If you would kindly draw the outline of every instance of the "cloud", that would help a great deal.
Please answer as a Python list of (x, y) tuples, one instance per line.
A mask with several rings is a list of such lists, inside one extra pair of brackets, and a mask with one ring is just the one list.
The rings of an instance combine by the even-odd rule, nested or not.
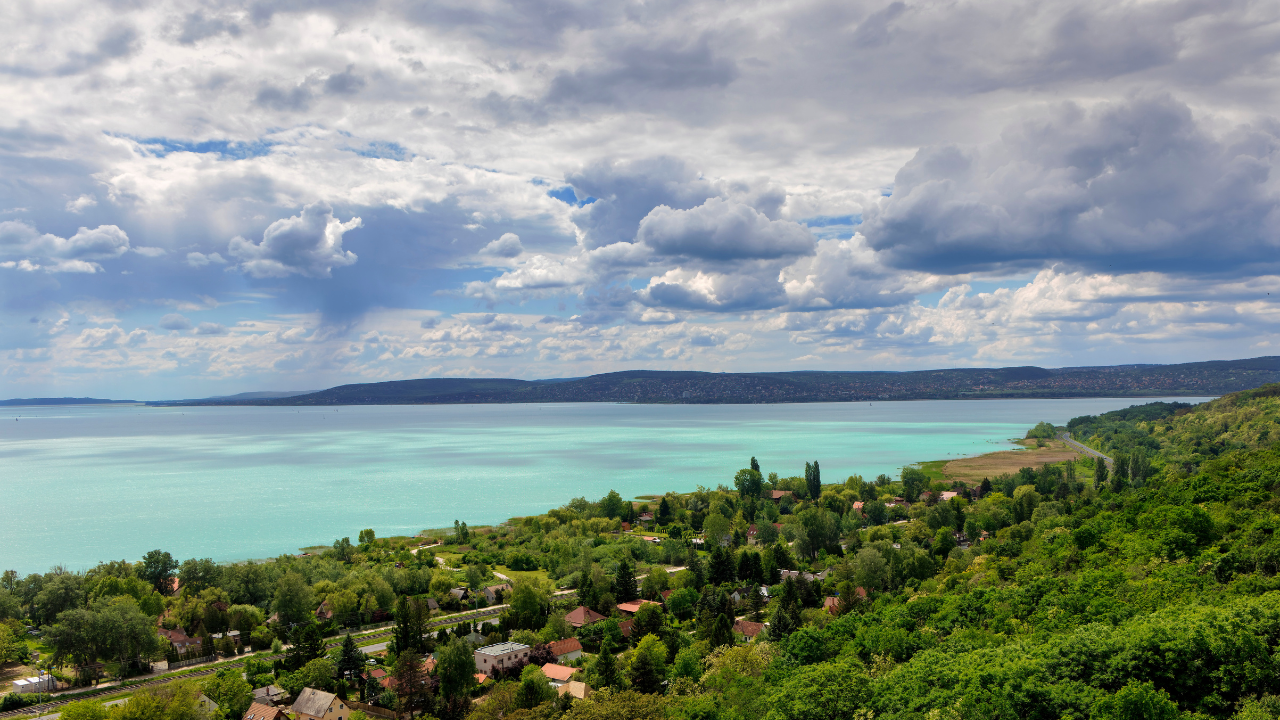
[(65, 238), (46, 233), (41, 235), (33, 226), (21, 221), (2, 221), (0, 225), (0, 257), (22, 257), (20, 261), (9, 261), (9, 267), (18, 267), (25, 270), (43, 269), (52, 272), (69, 272), (94, 273), (102, 270), (101, 265), (92, 261), (118, 258), (131, 249), (128, 235), (116, 225), (102, 225), (92, 229), (81, 227), (73, 237)]
[(353, 252), (343, 250), (342, 240), (345, 233), (363, 224), (358, 216), (344, 223), (334, 218), (332, 209), (326, 202), (308, 204), (299, 215), (273, 222), (264, 233), (262, 242), (256, 244), (241, 237), (232, 238), (228, 250), (231, 256), (240, 260), (240, 269), (254, 278), (283, 277), (293, 273), (315, 278), (329, 278), (333, 268), (356, 264), (357, 257)]
[(171, 313), (162, 317), (158, 323), (161, 328), (168, 330), (184, 330), (191, 329), (192, 325), (188, 319), (181, 314)]
[(662, 206), (678, 210), (693, 208), (720, 194), (719, 189), (693, 171), (680, 159), (662, 156), (640, 160), (597, 161), (575, 173), (567, 174), (566, 179), (580, 198), (597, 198), (594, 202), (573, 213), (574, 223), (583, 231), (583, 246), (590, 250), (618, 242), (629, 242), (634, 239), (640, 223), (655, 207)]
[(1145, 268), (1198, 273), (1251, 265), (1272, 266), (1280, 241), (1280, 190), (1272, 176), (1280, 141), (1270, 130), (1242, 126), (1217, 135), (1208, 121), (1198, 121), (1186, 105), (1165, 95), (1100, 104), (1088, 110), (1074, 104), (1063, 105), (1044, 119), (1020, 122), (1005, 129), (999, 142), (981, 146), (946, 145), (923, 148), (896, 176), (892, 196), (866, 211), (862, 232), (891, 265), (940, 272), (964, 272), (1010, 267), (1031, 267), (1062, 259), (1095, 269)]
[(815, 242), (808, 229), (794, 222), (783, 220), (772, 220), (748, 206), (713, 197), (698, 207), (687, 210), (675, 210), (664, 205), (654, 208), (640, 223), (637, 240), (666, 255), (681, 255), (710, 260), (772, 259), (812, 254)]
[(78, 214), (87, 208), (97, 205), (97, 200), (92, 196), (84, 194), (66, 204), (66, 211), (73, 213)]
[(147, 246), (133, 246), (132, 251), (145, 257), (160, 257), (166, 255), (168, 251), (164, 248)]
[(225, 335), (228, 331), (223, 325), (211, 322), (201, 322), (196, 328), (197, 335)]
[(326, 80), (324, 86), (326, 93), (342, 95), (353, 95), (359, 92), (366, 84), (366, 80), (353, 72), (354, 65), (349, 65), (343, 72), (331, 74)]
[(186, 263), (192, 267), (203, 267), (212, 264), (226, 264), (227, 261), (217, 252), (206, 254), (198, 252), (189, 252), (186, 257)]
[(513, 233), (505, 233), (499, 238), (489, 243), (481, 250), (481, 254), (490, 255), (497, 257), (508, 258), (513, 258), (518, 256), (524, 252), (524, 248), (520, 240), (519, 236)]

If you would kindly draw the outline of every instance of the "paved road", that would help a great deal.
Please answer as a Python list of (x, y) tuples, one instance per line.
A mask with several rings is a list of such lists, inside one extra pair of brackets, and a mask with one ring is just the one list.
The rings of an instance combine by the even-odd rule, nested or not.
[(1096, 450), (1088, 447), (1078, 442), (1071, 438), (1068, 432), (1061, 430), (1058, 434), (1058, 438), (1072, 448), (1088, 456), (1095, 458), (1102, 458), (1110, 470), (1113, 466), (1113, 459)]

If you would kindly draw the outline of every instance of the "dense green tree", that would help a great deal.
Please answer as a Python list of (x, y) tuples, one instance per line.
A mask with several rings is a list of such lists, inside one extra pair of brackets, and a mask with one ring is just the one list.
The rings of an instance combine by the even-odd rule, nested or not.
[(215, 702), (228, 718), (243, 716), (253, 701), (253, 689), (249, 683), (241, 677), (241, 673), (237, 669), (226, 668), (219, 670), (212, 676), (204, 680), (202, 684), (202, 690), (204, 694)]
[(614, 583), (614, 596), (617, 602), (629, 602), (635, 600), (639, 597), (639, 589), (632, 564), (629, 560), (624, 559), (619, 564)]
[(666, 679), (666, 665), (667, 649), (658, 636), (653, 634), (649, 634), (642, 637), (631, 657), (627, 673), (629, 683), (635, 691), (643, 693), (659, 693), (663, 691), (663, 685)]
[(296, 628), (293, 634), (292, 645), (286, 653), (285, 666), (292, 671), (301, 668), (311, 661), (324, 656), (325, 652), (324, 642), (318, 627), (313, 623), (307, 623)]
[(601, 514), (611, 519), (620, 517), (623, 511), (624, 502), (619, 493), (611, 489), (605, 497), (599, 502)]
[(292, 625), (310, 621), (314, 610), (317, 604), (312, 589), (300, 574), (290, 571), (282, 575), (277, 582), (273, 605), (275, 611), (281, 624)]
[(769, 710), (764, 720), (844, 720), (855, 717), (870, 696), (870, 681), (867, 676), (851, 666), (840, 663), (825, 663), (800, 669), (788, 675), (776, 686), (772, 688), (767, 703)]
[(547, 677), (539, 666), (529, 664), (522, 670), (519, 687), (516, 692), (515, 704), (518, 708), (531, 709), (556, 697), (556, 692), (550, 685)]
[(148, 583), (158, 592), (163, 595), (168, 595), (172, 591), (171, 582), (178, 565), (170, 553), (157, 549), (147, 552), (142, 558), (139, 576)]
[(1102, 490), (1107, 484), (1109, 472), (1105, 461), (1099, 458), (1095, 458), (1094, 463), (1095, 467), (1094, 482), (1096, 488)]
[(471, 646), (463, 640), (454, 638), (438, 651), (437, 672), (440, 682), (440, 693), (447, 698), (466, 696), (475, 684), (475, 662)]
[(914, 503), (918, 501), (921, 494), (928, 485), (928, 477), (921, 469), (912, 467), (904, 467), (901, 472), (901, 480), (903, 487), (903, 498), (910, 503)]
[(757, 498), (761, 495), (763, 486), (763, 478), (758, 469), (748, 469), (739, 470), (734, 477), (734, 485), (742, 499), (753, 498)]
[(395, 679), (395, 691), (398, 698), (397, 711), (406, 714), (411, 718), (426, 707), (428, 699), (425, 670), (422, 656), (412, 650), (405, 650), (398, 655), (391, 674)]

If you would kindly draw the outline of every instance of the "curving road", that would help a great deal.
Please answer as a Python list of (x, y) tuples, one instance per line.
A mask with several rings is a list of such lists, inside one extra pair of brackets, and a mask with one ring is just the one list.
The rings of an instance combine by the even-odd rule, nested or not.
[(1103, 459), (1109, 470), (1113, 468), (1114, 462), (1112, 458), (1098, 451), (1088, 447), (1072, 439), (1067, 431), (1059, 431), (1057, 437), (1070, 447), (1075, 450), (1090, 457)]

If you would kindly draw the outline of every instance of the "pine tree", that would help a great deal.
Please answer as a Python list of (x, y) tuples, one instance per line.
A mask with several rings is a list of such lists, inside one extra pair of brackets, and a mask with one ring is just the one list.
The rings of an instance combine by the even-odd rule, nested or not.
[(613, 653), (614, 648), (611, 641), (606, 637), (601, 644), (595, 670), (600, 689), (607, 687), (620, 687), (620, 677), (616, 659)]
[(728, 645), (733, 645), (733, 639), (732, 622), (727, 615), (723, 613), (717, 616), (714, 622), (712, 630), (709, 636), (709, 643), (712, 648)]
[(758, 473), (761, 471), (760, 466), (756, 458), (752, 455), (750, 462), (750, 468)]
[(672, 519), (672, 513), (670, 505), (665, 495), (660, 501), (655, 516), (655, 520), (658, 525), (663, 526), (668, 525)]
[(411, 622), (411, 613), (407, 596), (399, 596), (395, 611), (395, 627), (393, 631), (393, 637), (396, 649), (400, 651), (411, 649), (413, 645), (410, 628)]
[(342, 678), (354, 681), (358, 678), (360, 673), (364, 666), (364, 654), (360, 651), (351, 635), (347, 634), (344, 638), (341, 648), (337, 668)]
[(383, 689), (377, 679), (370, 673), (366, 679), (365, 683), (362, 689), (362, 701), (367, 703), (372, 704), (378, 699)]
[(1100, 492), (1104, 487), (1108, 480), (1108, 469), (1104, 460), (1100, 458), (1095, 458), (1095, 475), (1094, 473), (1095, 488)]
[(624, 559), (619, 565), (615, 580), (615, 598), (618, 603), (633, 601), (639, 597), (639, 593), (633, 567), (629, 561)]
[(748, 600), (750, 611), (750, 620), (757, 623), (762, 622), (763, 598), (760, 592), (760, 588), (758, 584), (752, 584), (750, 591), (750, 596)]

